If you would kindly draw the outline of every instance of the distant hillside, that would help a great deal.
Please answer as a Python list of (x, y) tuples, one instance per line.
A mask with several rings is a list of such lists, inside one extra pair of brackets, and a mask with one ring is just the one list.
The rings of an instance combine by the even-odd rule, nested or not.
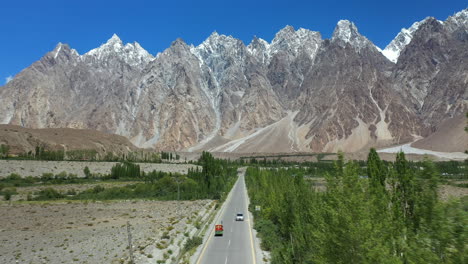
[(423, 149), (427, 149), (436, 151), (451, 152), (463, 152), (468, 149), (468, 133), (465, 132), (464, 129), (466, 123), (466, 119), (464, 115), (460, 115), (453, 118), (449, 118), (440, 124), (435, 132), (429, 136), (412, 144), (412, 146)]
[(20, 126), (8, 125), (0, 125), (0, 144), (5, 144), (10, 146), (10, 153), (15, 154), (24, 153), (29, 151), (34, 152), (36, 146), (43, 146), (49, 150), (63, 150), (68, 151), (73, 150), (94, 149), (100, 154), (108, 152), (112, 152), (116, 155), (138, 150), (126, 137), (113, 134), (107, 134), (99, 131), (82, 129), (60, 128), (34, 129), (25, 128)]

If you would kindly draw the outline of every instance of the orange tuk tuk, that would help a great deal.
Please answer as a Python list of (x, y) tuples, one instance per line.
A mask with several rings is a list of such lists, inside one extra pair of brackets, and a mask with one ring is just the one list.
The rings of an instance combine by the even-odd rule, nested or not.
[(219, 224), (220, 225), (215, 225), (215, 236), (223, 236), (223, 225)]

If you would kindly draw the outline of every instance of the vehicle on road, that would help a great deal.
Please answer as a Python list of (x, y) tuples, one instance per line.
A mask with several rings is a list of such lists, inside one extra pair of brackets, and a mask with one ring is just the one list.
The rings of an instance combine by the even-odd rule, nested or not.
[(244, 217), (242, 213), (237, 213), (236, 216), (235, 220), (238, 221), (244, 221)]
[(223, 225), (215, 225), (215, 236), (223, 236)]

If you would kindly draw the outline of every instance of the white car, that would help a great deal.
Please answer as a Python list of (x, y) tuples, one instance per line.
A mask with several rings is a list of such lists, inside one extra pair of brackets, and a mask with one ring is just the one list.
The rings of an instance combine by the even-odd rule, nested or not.
[(242, 213), (237, 213), (235, 220), (238, 221), (244, 221), (244, 217)]

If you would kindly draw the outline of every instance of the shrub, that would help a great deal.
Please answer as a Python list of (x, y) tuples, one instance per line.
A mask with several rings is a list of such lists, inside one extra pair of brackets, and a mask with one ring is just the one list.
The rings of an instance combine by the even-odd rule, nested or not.
[(202, 237), (196, 236), (193, 237), (188, 239), (186, 243), (185, 244), (184, 249), (185, 251), (189, 251), (197, 247), (203, 243), (203, 241)]
[(86, 166), (83, 171), (85, 175), (85, 178), (90, 178), (91, 177), (91, 173), (88, 167), (89, 166)]
[(37, 200), (52, 200), (57, 199), (64, 198), (64, 195), (52, 188), (46, 188), (36, 193), (37, 195), (38, 196), (34, 199)]
[(17, 194), (17, 193), (15, 188), (9, 188), (5, 189), (4, 188), (1, 192), (0, 190), (0, 194), (3, 194), (4, 198), (6, 201), (10, 201), (12, 196), (12, 195)]

